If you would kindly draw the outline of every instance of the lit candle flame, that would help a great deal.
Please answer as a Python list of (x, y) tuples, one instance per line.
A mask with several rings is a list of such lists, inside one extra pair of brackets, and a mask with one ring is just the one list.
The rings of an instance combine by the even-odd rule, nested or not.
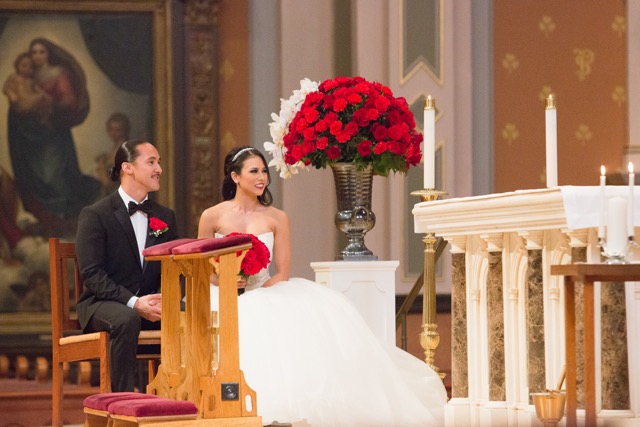
[(632, 162), (629, 162), (628, 165), (628, 172), (630, 173), (634, 173), (634, 167)]
[(600, 172), (601, 170), (601, 176), (605, 176), (606, 174), (606, 170), (604, 165), (601, 165)]

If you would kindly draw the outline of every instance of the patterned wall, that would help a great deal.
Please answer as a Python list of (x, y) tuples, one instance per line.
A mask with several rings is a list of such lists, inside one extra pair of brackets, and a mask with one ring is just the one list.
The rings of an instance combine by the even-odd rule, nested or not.
[(495, 192), (545, 187), (545, 100), (551, 92), (557, 100), (558, 146), (558, 185), (597, 185), (600, 165), (604, 164), (611, 173), (622, 171), (624, 150), (628, 142), (626, 66), (626, 1), (612, 0), (604, 2), (577, 0), (554, 1), (546, 0), (520, 2), (494, 0), (494, 110)]

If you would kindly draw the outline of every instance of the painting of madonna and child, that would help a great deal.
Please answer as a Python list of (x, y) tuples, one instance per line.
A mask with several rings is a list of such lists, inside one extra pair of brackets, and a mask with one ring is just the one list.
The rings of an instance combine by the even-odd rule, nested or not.
[(0, 315), (15, 312), (49, 312), (49, 289), (48, 238), (53, 236), (73, 241), (75, 234), (80, 209), (117, 188), (107, 178), (115, 147), (130, 137), (149, 139), (153, 138), (154, 120), (151, 106), (152, 92), (152, 21), (142, 16), (134, 16), (61, 13), (37, 14), (0, 11), (0, 77), (3, 83), (3, 95), (0, 101)]

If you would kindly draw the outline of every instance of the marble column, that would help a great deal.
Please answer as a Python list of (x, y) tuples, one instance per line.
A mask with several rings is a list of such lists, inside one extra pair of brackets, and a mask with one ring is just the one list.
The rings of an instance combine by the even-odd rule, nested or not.
[[(545, 372), (545, 345), (544, 322), (544, 297), (543, 274), (542, 247), (543, 232), (526, 232), (521, 234), (525, 239), (528, 252), (527, 280), (526, 287), (527, 293), (525, 302), (527, 322), (527, 342), (528, 346), (527, 359), (527, 372), (528, 388), (530, 393), (542, 392), (546, 389)], [(529, 397), (531, 405), (533, 403), (531, 397)]]
[[(578, 408), (584, 408), (584, 360), (583, 356), (584, 352), (584, 302), (583, 287), (582, 283), (575, 282), (575, 308), (576, 330), (576, 368), (577, 366), (576, 378), (577, 394)], [(571, 251), (571, 263), (587, 262), (586, 246), (582, 246), (578, 247), (572, 244)]]
[(466, 246), (466, 236), (459, 236), (452, 239), (448, 239), (451, 247), (452, 259), (452, 284), (451, 297), (452, 305), (451, 309), (452, 315), (452, 329), (451, 333), (452, 337), (451, 348), (452, 362), (452, 398), (464, 398), (469, 396), (468, 373), (467, 323), (466, 276), (466, 258), (465, 254)]
[(601, 294), (601, 344), (602, 370), (601, 375), (602, 409), (630, 409), (629, 380), (628, 374), (629, 372), (628, 359), (625, 294), (625, 283), (602, 283)]
[(487, 302), (487, 315), (489, 362), (489, 401), (506, 401), (506, 377), (504, 327), (503, 260), (502, 256), (503, 242), (503, 233), (496, 233), (481, 236), (487, 243), (489, 268), (486, 286)]

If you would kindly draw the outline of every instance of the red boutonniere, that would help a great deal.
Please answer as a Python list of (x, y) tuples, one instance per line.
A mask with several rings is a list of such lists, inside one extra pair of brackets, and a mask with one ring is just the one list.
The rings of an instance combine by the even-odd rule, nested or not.
[(153, 217), (149, 218), (149, 226), (152, 231), (148, 234), (157, 237), (162, 234), (166, 232), (169, 229), (167, 224), (163, 221), (157, 218)]
[[(240, 275), (246, 278), (257, 273), (268, 266), (270, 261), (270, 253), (265, 244), (254, 235), (247, 234), (251, 236), (252, 242), (252, 247), (246, 253), (241, 263), (240, 271)], [(228, 234), (228, 236), (237, 235), (248, 235), (245, 233), (237, 233), (236, 232)], [(242, 251), (238, 251), (236, 256), (241, 256)]]

